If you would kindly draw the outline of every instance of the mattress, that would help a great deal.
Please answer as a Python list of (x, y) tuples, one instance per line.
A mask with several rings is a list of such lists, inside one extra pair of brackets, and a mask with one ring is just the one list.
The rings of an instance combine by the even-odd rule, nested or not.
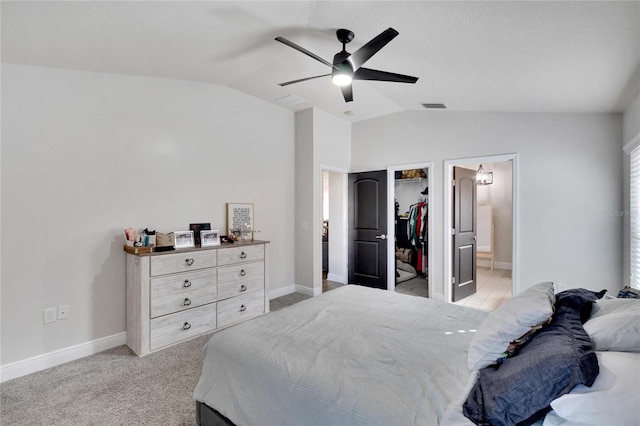
[(237, 425), (339, 425), (438, 424), (453, 403), (460, 412), (460, 399), (465, 393), (471, 379), (467, 364), (467, 350), (475, 329), (486, 316), (487, 312), (433, 300), (353, 285), (349, 285), (306, 300), (284, 309), (215, 333), (206, 345), (202, 373), (193, 398), (213, 408)]

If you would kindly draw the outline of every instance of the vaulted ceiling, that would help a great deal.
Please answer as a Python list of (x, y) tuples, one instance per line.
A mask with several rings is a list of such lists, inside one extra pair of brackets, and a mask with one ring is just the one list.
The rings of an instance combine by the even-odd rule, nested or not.
[[(179, 1), (59, 2), (1, 1), (2, 62), (197, 81), (224, 85), (295, 111), (313, 106), (352, 122), (404, 110), (423, 109), (422, 103), (444, 103), (450, 111), (582, 112), (620, 112), (625, 109), (640, 78), (640, 2), (550, 1), (445, 2), (427, 1), (256, 1)], [(356, 37), (346, 48), (351, 53), (388, 27), (394, 27), (400, 34), (369, 61), (367, 67), (420, 77), (416, 85), (359, 80), (353, 83), (354, 101), (346, 104), (338, 88), (326, 77), (282, 87), (277, 83), (330, 72), (330, 68), (273, 39), (280, 35), (329, 61), (342, 48), (334, 33), (339, 28), (351, 29)]]

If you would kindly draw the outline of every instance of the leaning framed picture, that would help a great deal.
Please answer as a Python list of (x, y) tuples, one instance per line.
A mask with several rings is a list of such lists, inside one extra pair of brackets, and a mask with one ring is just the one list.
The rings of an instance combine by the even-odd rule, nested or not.
[(194, 231), (175, 231), (174, 234), (174, 248), (178, 249), (179, 248), (184, 248), (195, 247)]
[(219, 230), (201, 230), (200, 235), (201, 247), (217, 246), (221, 245), (221, 241), (220, 234)]
[(227, 203), (227, 231), (229, 235), (233, 234), (240, 237), (241, 240), (248, 240), (252, 239), (252, 232), (254, 229), (254, 205), (251, 203)]
[(200, 237), (201, 239), (201, 231), (204, 230), (211, 230), (211, 226), (210, 223), (191, 223), (189, 227), (190, 230), (194, 232), (195, 246), (200, 246), (201, 244)]

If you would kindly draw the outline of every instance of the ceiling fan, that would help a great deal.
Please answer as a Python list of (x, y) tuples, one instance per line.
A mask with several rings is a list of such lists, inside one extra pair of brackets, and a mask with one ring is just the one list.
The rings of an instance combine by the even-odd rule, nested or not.
[(294, 80), (278, 84), (284, 86), (331, 75), (333, 83), (341, 88), (345, 102), (353, 102), (352, 80), (369, 80), (408, 83), (414, 83), (419, 79), (416, 77), (361, 67), (363, 64), (399, 34), (394, 28), (388, 28), (352, 54), (346, 51), (345, 46), (354, 39), (354, 33), (346, 29), (337, 29), (336, 34), (338, 39), (342, 44), (342, 50), (334, 56), (333, 63), (329, 62), (306, 49), (282, 37), (276, 37), (275, 40), (293, 48), (314, 59), (332, 68), (331, 73)]

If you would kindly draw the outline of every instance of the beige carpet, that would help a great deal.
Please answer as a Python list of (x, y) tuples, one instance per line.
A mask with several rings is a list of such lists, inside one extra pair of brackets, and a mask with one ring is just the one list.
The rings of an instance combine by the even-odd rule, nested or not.
[(396, 284), (395, 291), (401, 293), (416, 296), (424, 297), (428, 297), (428, 281), (426, 277), (418, 276), (409, 280)]
[[(1, 398), (0, 415), (0, 424), (4, 426), (39, 425), (191, 425), (195, 424), (195, 407), (192, 395), (200, 374), (202, 363), (202, 348), (211, 335), (206, 335), (195, 339), (143, 357), (139, 358), (124, 345), (95, 355), (2, 383), (0, 387)], [(298, 293), (271, 300), (271, 311), (277, 310), (306, 298)]]
[(195, 412), (191, 395), (198, 379), (202, 363), (202, 348), (209, 336), (203, 336), (193, 340), (141, 358), (137, 357), (125, 345), (75, 361), (3, 383), (1, 387), (2, 403), (0, 418), (2, 425), (195, 425)]

